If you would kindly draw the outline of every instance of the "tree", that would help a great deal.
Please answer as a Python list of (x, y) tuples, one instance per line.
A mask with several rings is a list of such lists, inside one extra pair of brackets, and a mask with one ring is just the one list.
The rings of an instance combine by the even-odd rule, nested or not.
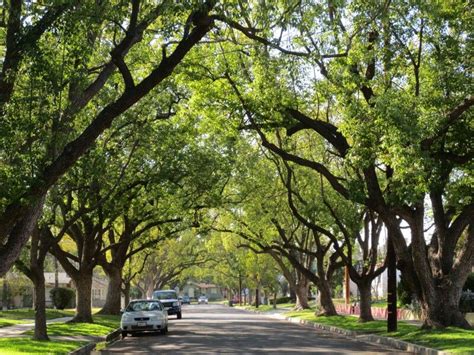
[[(309, 200), (306, 193), (297, 188), (295, 172), (285, 161), (286, 174), (279, 168), (279, 174), (288, 191), (288, 200), (291, 211), (300, 222), (315, 233), (320, 233), (331, 240), (334, 251), (348, 268), (350, 277), (357, 286), (360, 294), (360, 321), (364, 322), (374, 320), (371, 311), (371, 282), (380, 275), (386, 268), (387, 259), (383, 263), (379, 258), (379, 239), (383, 224), (381, 218), (377, 218), (372, 212), (355, 205), (348, 203), (335, 194), (327, 194), (322, 180), (319, 195), (310, 194)], [(319, 209), (315, 212), (310, 201), (321, 200), (327, 211)], [(300, 252), (311, 254), (311, 250), (299, 247)], [(361, 254), (355, 261), (354, 254)], [(336, 226), (331, 226), (332, 222)]]
[[(466, 41), (473, 21), (462, 2), (450, 7), (440, 3), (408, 3), (392, 1), (370, 5), (360, 2), (345, 4), (316, 4), (301, 2), (291, 7), (262, 5), (242, 9), (245, 25), (232, 21), (231, 14), (218, 18), (229, 26), (228, 35), (238, 38), (237, 42), (260, 44), (248, 49), (247, 57), (240, 52), (222, 54), (224, 70), (216, 76), (228, 79), (241, 108), (236, 116), (243, 126), (255, 129), (263, 146), (292, 164), (304, 167), (323, 177), (335, 192), (349, 201), (363, 205), (382, 219), (393, 239), (399, 266), (420, 303), (425, 327), (440, 327), (452, 325), (470, 327), (459, 310), (460, 291), (473, 263), (474, 237), (471, 217), (474, 210), (469, 172), (472, 168), (472, 148), (468, 141), (472, 135), (472, 81), (469, 77), (469, 45)], [(299, 148), (298, 139), (306, 134), (316, 142), (322, 142), (333, 157), (330, 162)], [(402, 232), (403, 225), (408, 225), (411, 236), (408, 245)], [(272, 135), (276, 131), (281, 134), (283, 143), (280, 147)], [(434, 228), (425, 232), (430, 223), (426, 218), (431, 215)]]
[(29, 247), (28, 261), (23, 261), (22, 259), (18, 259), (15, 264), (17, 268), (31, 280), (34, 286), (34, 299), (35, 321), (34, 333), (33, 338), (36, 340), (50, 340), (47, 333), (46, 310), (45, 278), (44, 274), (45, 270), (45, 261), (50, 245), (49, 230), (43, 226), (37, 226), (33, 231)]
[(173, 288), (181, 281), (186, 280), (188, 269), (195, 267), (201, 267), (209, 260), (204, 247), (204, 241), (190, 231), (179, 234), (179, 238), (169, 239), (157, 245), (149, 251), (149, 256), (148, 261), (142, 272), (135, 281), (138, 287), (147, 298), (151, 298), (154, 290), (162, 289), (167, 286)]
[[(2, 191), (0, 219), (0, 275), (4, 275), (17, 258), (29, 237), (40, 214), (46, 193), (68, 169), (91, 147), (98, 136), (104, 132), (116, 118), (128, 110), (172, 74), (175, 68), (192, 48), (211, 30), (214, 21), (208, 16), (214, 4), (206, 3), (197, 8), (169, 1), (152, 6), (137, 0), (132, 2), (130, 7), (123, 3), (116, 7), (112, 2), (94, 2), (74, 7), (72, 1), (59, 5), (47, 3), (47, 10), (38, 12), (37, 4), (23, 9), (21, 1), (13, 0), (10, 3), (0, 84), (5, 87), (0, 102), (3, 120), (2, 147), (9, 147), (2, 156), (2, 185), (11, 187)], [(51, 59), (51, 48), (59, 43), (63, 53), (59, 81), (54, 93), (54, 105), (39, 106), (38, 102), (45, 96), (33, 97), (51, 83), (40, 74), (47, 72), (45, 67), (39, 68), (35, 59), (41, 60), (44, 65)], [(23, 116), (24, 110), (18, 109), (24, 98), (22, 90), (15, 90), (22, 64), (27, 69), (38, 70), (36, 77), (40, 82), (35, 84), (31, 83), (29, 112)], [(134, 57), (134, 51), (144, 39), (154, 54), (157, 47), (161, 49), (157, 65), (149, 66), (150, 60), (127, 64), (130, 56)], [(26, 133), (34, 143), (35, 151), (24, 149), (15, 151), (17, 144), (10, 144)], [(36, 18), (38, 13), (42, 17), (31, 26), (25, 24), (23, 18)], [(28, 68), (26, 48), (31, 49), (32, 67)], [(30, 135), (36, 128), (47, 133), (44, 137)], [(56, 21), (69, 9), (62, 26)], [(140, 81), (135, 84), (134, 71), (140, 71)], [(31, 162), (28, 169), (22, 168), (22, 160)], [(107, 21), (104, 13), (109, 13), (113, 19)], [(122, 78), (121, 82), (115, 74), (117, 68)], [(27, 126), (19, 128), (18, 121)], [(129, 25), (125, 30), (121, 26), (125, 23)], [(69, 39), (66, 34), (75, 34)]]

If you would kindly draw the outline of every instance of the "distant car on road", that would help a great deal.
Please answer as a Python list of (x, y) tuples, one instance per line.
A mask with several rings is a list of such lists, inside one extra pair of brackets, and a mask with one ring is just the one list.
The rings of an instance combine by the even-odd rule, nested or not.
[(177, 320), (182, 318), (181, 308), (181, 304), (178, 298), (176, 291), (172, 290), (157, 290), (153, 292), (152, 298), (160, 301), (168, 312), (168, 315), (177, 315)]
[(168, 315), (164, 308), (163, 304), (161, 302), (154, 300), (137, 300), (130, 302), (124, 311), (121, 318), (121, 330), (122, 338), (126, 337), (129, 334), (134, 334), (140, 332), (159, 332), (164, 335), (168, 330)]
[(198, 300), (198, 304), (208, 304), (208, 298), (204, 295), (203, 295), (199, 297)]
[(190, 304), (191, 302), (190, 297), (186, 295), (182, 297), (182, 304)]

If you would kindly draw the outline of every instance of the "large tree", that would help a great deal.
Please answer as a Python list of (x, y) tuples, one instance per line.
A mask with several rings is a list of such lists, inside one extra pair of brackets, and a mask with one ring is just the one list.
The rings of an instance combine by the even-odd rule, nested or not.
[[(349, 201), (364, 205), (382, 219), (389, 232), (397, 254), (398, 264), (421, 304), (425, 327), (459, 326), (469, 327), (458, 307), (462, 286), (473, 264), (474, 256), (474, 239), (472, 189), (472, 108), (473, 104), (470, 55), (472, 48), (470, 37), (472, 18), (467, 3), (461, 1), (455, 4), (390, 1), (370, 4), (356, 1), (349, 3), (298, 1), (290, 8), (280, 5), (271, 6), (266, 3), (233, 11), (242, 11), (245, 20), (242, 24), (232, 20), (232, 11), (219, 19), (228, 25), (229, 33), (238, 42), (248, 44), (245, 52), (231, 53), (229, 46), (214, 49), (223, 60), (215, 77), (229, 81), (241, 110), (233, 109), (242, 126), (256, 129), (263, 146), (289, 162), (309, 169), (326, 180), (333, 190)], [(313, 142), (323, 142), (332, 158), (312, 153), (299, 139), (303, 136), (311, 137)], [(410, 237), (407, 244), (403, 231), (404, 225), (409, 227)], [(273, 135), (276, 126), (282, 145)]]
[(3, 187), (0, 198), (0, 274), (4, 275), (17, 258), (29, 237), (41, 212), (45, 197), (49, 189), (92, 145), (99, 135), (111, 125), (113, 121), (165, 81), (187, 54), (212, 28), (214, 20), (208, 15), (213, 6), (212, 1), (198, 5), (168, 1), (152, 4), (138, 0), (129, 3), (110, 1), (90, 1), (82, 3), (49, 1), (24, 7), (21, 0), (10, 0), (8, 4), (7, 31), (1, 31), (3, 60), (0, 81), (2, 92), (0, 100), (2, 161), (0, 173)]

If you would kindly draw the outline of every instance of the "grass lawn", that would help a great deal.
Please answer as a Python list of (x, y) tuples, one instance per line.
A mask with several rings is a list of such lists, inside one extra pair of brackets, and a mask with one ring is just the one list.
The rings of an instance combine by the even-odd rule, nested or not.
[[(120, 324), (120, 316), (100, 315), (93, 315), (94, 323), (56, 323), (48, 325), (48, 335), (54, 336), (57, 335), (67, 335), (72, 336), (81, 335), (85, 335), (104, 336), (118, 328)], [(25, 334), (31, 335), (33, 332), (28, 330)]]
[(241, 306), (237, 305), (234, 307), (247, 310), (251, 310), (256, 311), (265, 312), (273, 310), (273, 306), (271, 305), (261, 305), (257, 308), (254, 306), (247, 305), (245, 306)]
[[(273, 308), (273, 304), (267, 305), (259, 305), (258, 309), (254, 306), (249, 305), (241, 306), (237, 303), (233, 305), (235, 306), (233, 307), (249, 310), (257, 310), (261, 312), (264, 312), (271, 311), (275, 308)], [(277, 309), (291, 309), (295, 307), (295, 303), (286, 303), (284, 304), (278, 304), (276, 305)]]
[(443, 330), (432, 330), (434, 331), (421, 330), (418, 326), (403, 322), (398, 322), (398, 331), (389, 333), (386, 330), (386, 322), (381, 320), (364, 323), (359, 323), (357, 317), (351, 316), (338, 316), (326, 317), (316, 316), (312, 310), (292, 312), (284, 313), (288, 317), (294, 317), (317, 323), (334, 326), (364, 333), (374, 333), (385, 336), (395, 337), (408, 342), (413, 343), (440, 350), (456, 353), (474, 352), (474, 332), (472, 331), (449, 327)]
[[(0, 311), (0, 327), (4, 327), (19, 324), (32, 323), (34, 319), (34, 309), (22, 308), (18, 309), (4, 311)], [(74, 315), (74, 310), (65, 310), (47, 309), (46, 312), (47, 319), (51, 319), (65, 317)]]
[(50, 341), (38, 341), (27, 338), (0, 338), (0, 353), (3, 354), (39, 353), (58, 354), (65, 354), (86, 344), (84, 342), (74, 341), (58, 341), (54, 340)]
[(0, 317), (0, 328), (20, 324), (31, 323), (31, 320), (26, 320), (12, 319)]

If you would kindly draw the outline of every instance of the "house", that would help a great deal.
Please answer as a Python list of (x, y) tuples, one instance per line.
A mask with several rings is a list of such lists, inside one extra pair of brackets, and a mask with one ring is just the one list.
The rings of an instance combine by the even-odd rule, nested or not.
[[(56, 282), (55, 283), (56, 277), (56, 272), (44, 272), (45, 279), (46, 307), (53, 307), (53, 303), (51, 297), (50, 291), (55, 288)], [(64, 272), (57, 272), (58, 282), (58, 287), (65, 288), (73, 288), (72, 279)], [(71, 307), (75, 307), (75, 299), (73, 305), (72, 303)]]
[(92, 286), (92, 307), (103, 307), (105, 303), (107, 293), (108, 283), (109, 283), (107, 278), (99, 277), (100, 276), (95, 276), (93, 277)]
[[(97, 275), (93, 275), (91, 296), (92, 300), (92, 307), (101, 307), (104, 305), (106, 297), (108, 284), (108, 279)], [(46, 303), (46, 307), (53, 307), (50, 292), (55, 286), (55, 272), (45, 272)], [(75, 285), (71, 278), (64, 272), (58, 272), (58, 287), (70, 288), (75, 289)], [(75, 299), (74, 302), (70, 307), (75, 307)]]
[(213, 284), (194, 282), (195, 281), (188, 281), (185, 285), (180, 293), (182, 295), (188, 295), (191, 299), (196, 298), (204, 294), (210, 300), (215, 300), (222, 299), (223, 297), (222, 289), (218, 286)]

